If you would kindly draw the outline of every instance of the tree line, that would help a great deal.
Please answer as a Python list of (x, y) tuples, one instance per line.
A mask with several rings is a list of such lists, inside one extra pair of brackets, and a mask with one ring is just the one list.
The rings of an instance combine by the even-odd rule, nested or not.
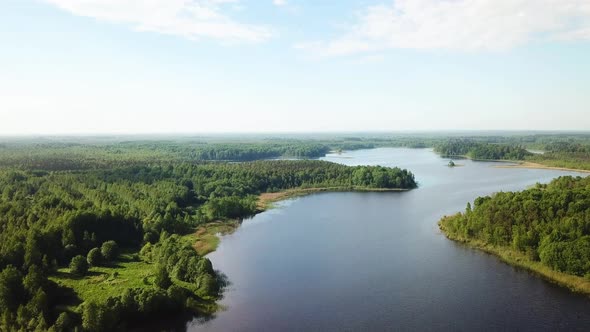
[[(221, 281), (208, 260), (200, 256), (177, 235), (191, 232), (196, 226), (210, 221), (244, 217), (256, 213), (257, 194), (294, 188), (336, 187), (345, 189), (366, 188), (414, 188), (416, 184), (413, 173), (397, 168), (365, 166), (350, 167), (333, 163), (314, 160), (278, 161), (188, 163), (117, 167), (117, 168), (61, 171), (0, 169), (0, 330), (41, 330), (68, 331), (76, 327), (89, 331), (109, 330), (146, 317), (179, 308), (198, 312), (200, 300), (217, 298)], [(144, 287), (129, 289), (123, 294), (114, 295), (105, 303), (84, 302), (72, 311), (64, 310), (63, 290), (50, 279), (64, 268), (81, 278), (94, 266), (117, 263), (117, 253), (121, 248), (135, 253), (138, 260), (154, 266), (155, 280)]]
[[(401, 135), (329, 136), (306, 137), (294, 135), (287, 137), (253, 137), (239, 140), (232, 136), (222, 137), (157, 137), (133, 138), (117, 137), (33, 138), (4, 138), (0, 145), (0, 168), (11, 168), (45, 170), (71, 170), (121, 168), (142, 165), (160, 165), (170, 163), (199, 163), (205, 161), (247, 161), (282, 158), (299, 158), (304, 159), (321, 157), (332, 151), (337, 151), (391, 147), (430, 148), (443, 155), (461, 155), (476, 159), (490, 159), (529, 160), (552, 166), (590, 169), (590, 135), (570, 133), (553, 134), (549, 133), (543, 134), (514, 133), (502, 135), (413, 134)], [(543, 150), (545, 154), (531, 154), (526, 149)]]
[(563, 176), (546, 185), (540, 184), (533, 188), (519, 192), (501, 192), (490, 196), (480, 197), (475, 200), (473, 208), (469, 203), (465, 212), (441, 220), (441, 226), (450, 237), (467, 240), (479, 240), (495, 246), (508, 247), (523, 253), (531, 260), (541, 262), (554, 270), (580, 276), (590, 277), (590, 178)]
[(481, 160), (523, 160), (528, 156), (533, 155), (522, 146), (516, 145), (496, 144), (479, 142), (469, 139), (452, 139), (447, 141), (440, 143), (435, 146), (435, 152), (436, 152), (444, 156), (464, 156), (472, 159)]
[(549, 166), (562, 167), (577, 169), (590, 169), (590, 143), (583, 141), (570, 139), (568, 140), (557, 140), (549, 142), (543, 146), (544, 153), (531, 156), (529, 159)]

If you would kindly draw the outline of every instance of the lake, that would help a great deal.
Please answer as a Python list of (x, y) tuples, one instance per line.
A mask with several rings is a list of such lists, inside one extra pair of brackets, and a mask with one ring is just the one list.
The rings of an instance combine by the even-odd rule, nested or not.
[(405, 149), (382, 148), (329, 155), (322, 159), (349, 165), (380, 165), (405, 167), (415, 174), (420, 188), (406, 192), (376, 193), (322, 193), (281, 202), (273, 209), (246, 220), (235, 233), (223, 237), (218, 250), (208, 256), (216, 269), (224, 273), (231, 282), (221, 302), (225, 309), (208, 321), (195, 320), (187, 324), (188, 331), (260, 331), (425, 330), (510, 330), (529, 331), (552, 330), (590, 330), (590, 298), (568, 291), (520, 269), (506, 265), (493, 256), (464, 247), (449, 240), (438, 230), (437, 223), (442, 216), (464, 210), (467, 202), (472, 202), (476, 197), (502, 191), (522, 190), (538, 182), (548, 182), (559, 175), (581, 175), (576, 173), (559, 171), (492, 167), (498, 163), (455, 160), (461, 167), (447, 168), (448, 159), (440, 157), (428, 149)]

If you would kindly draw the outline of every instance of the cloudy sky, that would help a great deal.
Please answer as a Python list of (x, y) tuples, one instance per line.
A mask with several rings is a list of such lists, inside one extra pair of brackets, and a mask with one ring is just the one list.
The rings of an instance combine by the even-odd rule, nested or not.
[(0, 135), (23, 134), (252, 132), (449, 130), (508, 129), (590, 130), (590, 0), (162, 0), (0, 0)]

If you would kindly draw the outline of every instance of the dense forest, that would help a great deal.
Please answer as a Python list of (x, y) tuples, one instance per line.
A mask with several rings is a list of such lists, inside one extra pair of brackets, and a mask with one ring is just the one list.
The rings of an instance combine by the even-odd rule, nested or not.
[(157, 165), (103, 167), (95, 169), (59, 171), (7, 168), (0, 170), (0, 331), (35, 330), (69, 331), (76, 327), (86, 331), (104, 331), (129, 327), (156, 315), (182, 312), (203, 313), (212, 309), (223, 282), (207, 258), (200, 257), (183, 235), (190, 233), (199, 225), (212, 221), (244, 217), (256, 212), (257, 194), (293, 188), (337, 188), (348, 190), (367, 188), (413, 188), (417, 185), (411, 172), (397, 168), (359, 166), (352, 167), (326, 162), (309, 160), (293, 161), (279, 161), (182, 163), (163, 162)]
[[(250, 161), (263, 159), (294, 158), (319, 158), (332, 151), (339, 151), (388, 147), (434, 148), (437, 153), (447, 156), (465, 156), (473, 159), (488, 160), (525, 160), (552, 166), (582, 169), (590, 169), (590, 134), (555, 133), (536, 134), (518, 133), (469, 135), (442, 133), (435, 134), (361, 135), (357, 136), (293, 135), (286, 137), (260, 136), (236, 137), (188, 137), (134, 136), (112, 137), (108, 136), (84, 137), (4, 138), (0, 143), (0, 167), (46, 170), (67, 170), (98, 169), (144, 165), (159, 165), (163, 163), (194, 163), (204, 161)], [(530, 153), (527, 149), (542, 151), (544, 153)]]
[[(0, 330), (102, 331), (134, 327), (157, 315), (185, 312), (196, 315), (212, 312), (224, 281), (208, 260), (197, 253), (189, 236), (199, 226), (214, 221), (236, 219), (256, 213), (258, 194), (297, 188), (330, 188), (337, 191), (373, 188), (412, 188), (417, 185), (410, 171), (393, 168), (357, 166), (351, 167), (314, 160), (280, 160), (252, 161), (257, 159), (314, 158), (335, 151), (383, 147), (435, 148), (436, 152), (446, 155), (464, 155), (474, 159), (503, 159), (533, 161), (552, 166), (590, 169), (590, 136), (585, 134), (506, 135), (508, 136), (424, 135), (386, 135), (300, 138), (253, 137), (248, 139), (191, 137), (174, 138), (85, 137), (73, 138), (4, 138), (0, 145)], [(481, 198), (464, 214), (445, 219), (442, 225), (450, 236), (466, 239), (476, 239), (500, 246), (509, 246), (554, 269), (577, 275), (588, 275), (588, 225), (588, 180), (563, 178), (551, 184), (520, 193), (501, 193), (489, 198)], [(525, 149), (541, 149), (544, 154), (532, 154)]]
[(539, 184), (535, 187), (521, 192), (502, 192), (489, 196), (476, 198), (472, 207), (469, 203), (465, 212), (441, 219), (440, 226), (450, 238), (462, 241), (478, 241), (496, 247), (508, 247), (512, 250), (522, 253), (531, 261), (537, 261), (554, 270), (577, 276), (590, 277), (590, 178), (564, 176), (556, 179), (545, 185)]
[(106, 140), (92, 139), (75, 141), (70, 138), (51, 140), (30, 139), (18, 140), (14, 139), (0, 144), (0, 167), (11, 167), (25, 169), (56, 170), (76, 170), (121, 167), (150, 164), (160, 164), (168, 162), (179, 163), (187, 162), (192, 163), (204, 161), (249, 161), (265, 159), (292, 158), (305, 159), (322, 157), (331, 151), (367, 149), (383, 146), (398, 146), (425, 147), (421, 139), (371, 139), (348, 137), (348, 138), (328, 140), (298, 139), (262, 139), (246, 141), (199, 139), (159, 139), (132, 141), (117, 139)]
[(529, 157), (526, 159), (549, 166), (570, 168), (575, 169), (581, 169), (590, 170), (590, 144), (587, 142), (579, 142), (572, 140), (556, 140), (550, 142), (543, 146), (544, 154), (536, 154)]
[[(577, 139), (567, 136), (551, 136), (553, 139), (542, 138), (526, 140), (524, 138), (508, 140), (500, 140), (503, 143), (491, 143), (499, 140), (484, 141), (471, 138), (456, 138), (445, 140), (435, 144), (434, 151), (444, 156), (462, 156), (476, 160), (501, 160), (524, 161), (533, 162), (548, 166), (590, 170), (590, 139)], [(540, 149), (538, 153), (529, 152), (525, 147), (532, 149)]]
[(511, 145), (486, 143), (478, 142), (468, 139), (453, 139), (440, 143), (435, 146), (435, 152), (436, 152), (444, 156), (463, 156), (477, 160), (522, 160), (527, 156), (532, 155), (532, 153), (528, 152), (524, 147)]

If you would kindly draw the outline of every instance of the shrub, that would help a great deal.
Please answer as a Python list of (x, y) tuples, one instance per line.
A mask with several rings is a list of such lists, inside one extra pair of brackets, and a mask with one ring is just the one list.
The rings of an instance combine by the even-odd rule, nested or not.
[(87, 261), (90, 266), (96, 266), (100, 265), (103, 257), (102, 258), (101, 252), (99, 248), (93, 248), (88, 252), (87, 257)]
[(88, 265), (87, 260), (84, 256), (78, 255), (73, 258), (70, 264), (70, 272), (78, 275), (85, 275), (88, 271)]
[(109, 261), (113, 260), (118, 257), (119, 252), (119, 248), (116, 242), (114, 241), (107, 241), (102, 244), (100, 251), (105, 260)]
[(167, 289), (172, 283), (172, 282), (167, 271), (165, 266), (158, 264), (156, 268), (155, 282), (154, 280), (155, 285), (163, 289)]

